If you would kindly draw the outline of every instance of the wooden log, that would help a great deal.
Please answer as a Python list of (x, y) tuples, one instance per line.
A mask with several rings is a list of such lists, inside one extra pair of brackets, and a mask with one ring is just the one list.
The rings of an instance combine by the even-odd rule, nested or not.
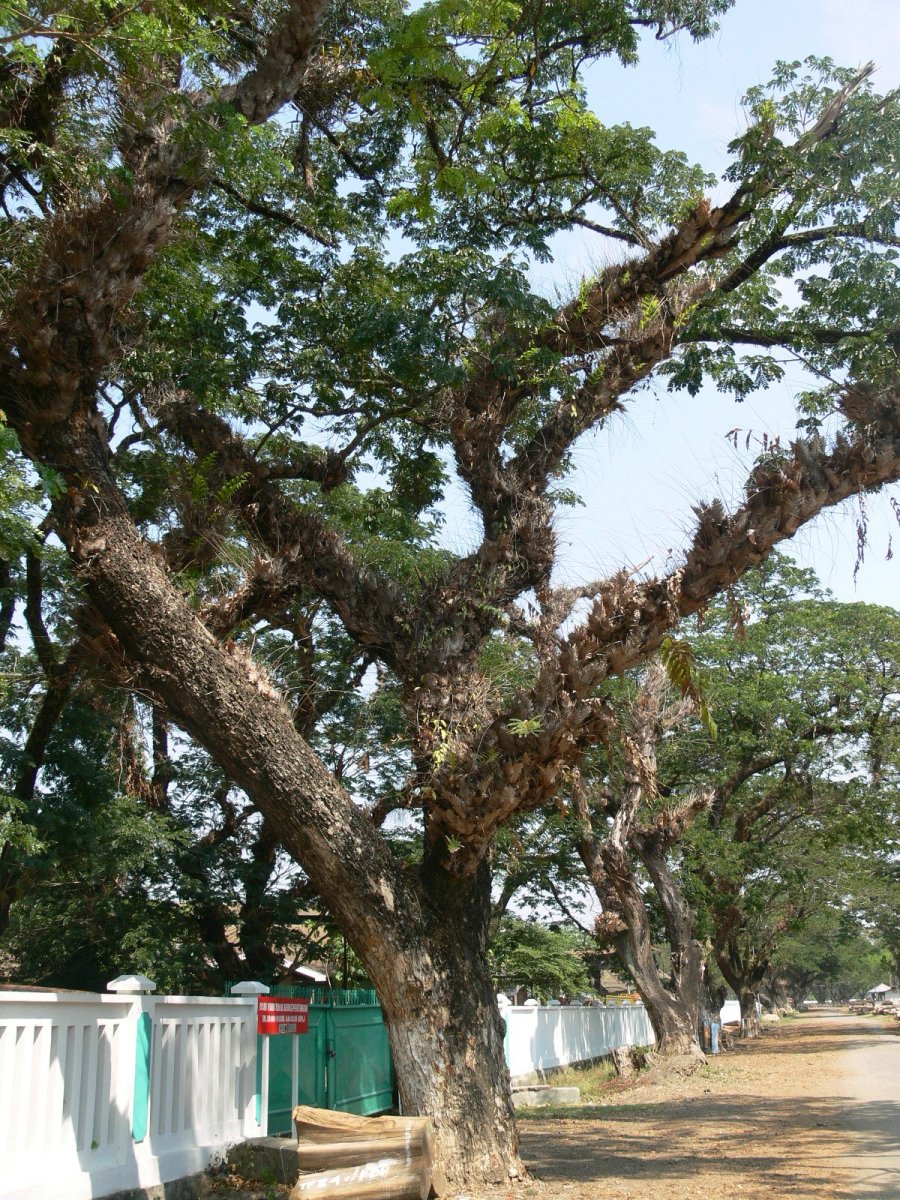
[(298, 1157), (302, 1171), (313, 1171), (299, 1176), (289, 1200), (305, 1200), (314, 1196), (320, 1200), (343, 1200), (344, 1196), (366, 1200), (425, 1200), (426, 1196), (443, 1196), (449, 1189), (443, 1174), (434, 1164), (434, 1128), (430, 1117), (359, 1117), (349, 1112), (338, 1112), (298, 1103), (292, 1114), (298, 1138)]
[(298, 1145), (296, 1155), (301, 1170), (311, 1171), (352, 1166), (388, 1157), (409, 1162), (421, 1155), (424, 1141), (423, 1134), (416, 1132), (411, 1137), (409, 1133), (385, 1135), (379, 1138), (360, 1139), (352, 1141), (318, 1142), (310, 1143), (302, 1140)]
[(298, 1141), (325, 1142), (335, 1142), (359, 1139), (365, 1140), (402, 1135), (416, 1131), (420, 1137), (424, 1128), (431, 1128), (431, 1119), (426, 1117), (395, 1117), (391, 1116), (363, 1117), (352, 1114), (299, 1105), (293, 1109), (292, 1114)]
[(428, 1180), (423, 1178), (423, 1159), (410, 1164), (394, 1158), (383, 1158), (361, 1165), (300, 1175), (288, 1200), (427, 1200), (430, 1190), (430, 1171)]
[(444, 1196), (450, 1191), (450, 1186), (445, 1176), (439, 1166), (433, 1164), (429, 1196), (433, 1200)]
[(302, 1170), (312, 1169), (312, 1173), (299, 1176), (290, 1200), (401, 1200), (420, 1200), (444, 1194), (447, 1189), (446, 1180), (434, 1166), (433, 1125), (429, 1117), (363, 1117), (305, 1106), (296, 1106), (292, 1113), (298, 1137), (298, 1157)]

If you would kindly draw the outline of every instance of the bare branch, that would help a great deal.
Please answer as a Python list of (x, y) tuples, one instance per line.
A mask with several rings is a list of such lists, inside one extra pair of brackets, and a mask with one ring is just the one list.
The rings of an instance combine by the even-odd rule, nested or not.
[(774, 324), (764, 329), (748, 329), (717, 324), (714, 331), (688, 332), (679, 338), (679, 343), (707, 342), (711, 343), (746, 344), (770, 347), (784, 346), (793, 348), (808, 343), (819, 345), (836, 345), (845, 340), (870, 338), (876, 333), (895, 337), (900, 331), (900, 326), (881, 329), (874, 327), (865, 329), (853, 328), (841, 328), (819, 325), (781, 326)]

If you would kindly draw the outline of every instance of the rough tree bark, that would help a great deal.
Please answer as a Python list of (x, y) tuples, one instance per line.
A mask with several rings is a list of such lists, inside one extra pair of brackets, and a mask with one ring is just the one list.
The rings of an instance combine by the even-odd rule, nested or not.
[(748, 1038), (760, 1037), (761, 1029), (757, 1004), (759, 989), (768, 968), (769, 954), (758, 955), (739, 931), (723, 937), (720, 932), (713, 945), (716, 961), (723, 976), (739, 999), (741, 1018), (741, 1036)]
[[(678, 886), (666, 861), (666, 840), (659, 835), (638, 832), (633, 841), (635, 851), (649, 874), (662, 910), (672, 959), (669, 993), (675, 997), (674, 1014), (666, 1012), (660, 1016), (660, 1023), (671, 1023), (673, 1015), (677, 1021), (677, 1038), (668, 1030), (661, 1042), (665, 1048), (681, 1046), (680, 1053), (696, 1054), (698, 1049), (697, 1039), (704, 972), (704, 950), (694, 935), (694, 913)], [(692, 1040), (687, 1044), (688, 1030)]]
[(758, 994), (748, 986), (739, 984), (737, 992), (741, 1015), (741, 1036), (747, 1038), (756, 1038), (760, 1036), (761, 1030), (758, 1008)]
[(429, 1113), (435, 1119), (445, 1172), (459, 1181), (461, 1163), (468, 1163), (468, 1176), (499, 1184), (522, 1174), (504, 1054), (504, 1032), (486, 959), (486, 937), (490, 920), (490, 870), (487, 860), (463, 886), (439, 864), (426, 862), (422, 871), (424, 928), (409, 955), (410, 973), (398, 972), (396, 962), (381, 960), (370, 969), (384, 1007), (404, 1111)]
[(700, 989), (703, 971), (703, 959), (700, 947), (692, 937), (682, 949), (672, 948), (673, 963), (670, 977), (665, 980), (654, 956), (652, 934), (646, 910), (644, 897), (631, 870), (611, 864), (607, 855), (603, 882), (598, 887), (596, 872), (591, 876), (605, 910), (597, 923), (599, 936), (610, 940), (635, 981), (654, 1031), (658, 1051), (665, 1056), (687, 1055), (703, 1057), (698, 1040)]

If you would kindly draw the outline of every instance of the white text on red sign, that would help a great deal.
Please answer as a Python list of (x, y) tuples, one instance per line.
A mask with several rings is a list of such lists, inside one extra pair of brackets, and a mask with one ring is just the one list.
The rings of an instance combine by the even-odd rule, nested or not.
[(258, 1006), (258, 1033), (264, 1035), (299, 1034), (308, 1032), (308, 1001), (275, 997), (259, 997)]

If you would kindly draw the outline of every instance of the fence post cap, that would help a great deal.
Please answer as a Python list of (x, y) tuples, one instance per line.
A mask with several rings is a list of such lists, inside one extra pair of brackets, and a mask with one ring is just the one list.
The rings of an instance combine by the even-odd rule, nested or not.
[(243, 981), (231, 987), (231, 995), (264, 995), (269, 994), (270, 988), (266, 985), (257, 981)]
[(505, 993), (499, 992), (496, 995), (496, 1000), (499, 1008), (502, 1009), (511, 1006), (512, 1002), (508, 996)]
[(136, 974), (122, 975), (107, 983), (107, 990), (117, 993), (126, 994), (141, 994), (156, 991), (157, 984), (145, 976)]

